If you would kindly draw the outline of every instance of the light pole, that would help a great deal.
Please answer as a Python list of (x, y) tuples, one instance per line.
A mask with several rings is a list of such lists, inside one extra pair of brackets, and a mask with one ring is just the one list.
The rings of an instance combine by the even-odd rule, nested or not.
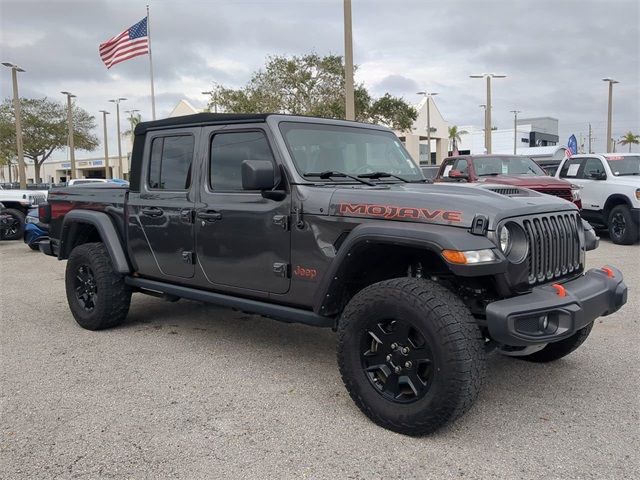
[(430, 165), (432, 164), (431, 155), (431, 134), (430, 111), (430, 105), (432, 96), (438, 95), (438, 93), (434, 92), (421, 91), (416, 93), (419, 95), (423, 95), (427, 101), (427, 152), (428, 164)]
[(514, 155), (518, 154), (517, 153), (517, 114), (522, 112), (517, 110), (512, 110), (511, 113), (514, 113)]
[(105, 161), (105, 178), (110, 179), (111, 177), (109, 169), (108, 143), (107, 136), (107, 128), (106, 117), (110, 112), (104, 110), (100, 110), (101, 113), (103, 113), (103, 117), (104, 139)]
[(210, 90), (212, 91), (202, 91), (201, 93), (204, 95), (209, 95), (213, 98), (214, 113), (218, 113), (217, 106), (217, 94), (215, 90)]
[(71, 168), (71, 179), (77, 178), (76, 175), (75, 153), (74, 150), (74, 132), (73, 128), (72, 105), (72, 101), (71, 99), (77, 97), (71, 93), (66, 91), (62, 91), (61, 93), (67, 96), (67, 108), (68, 130), (68, 141), (69, 153)]
[(480, 104), (479, 107), (483, 108), (483, 120), (485, 128), (483, 128), (483, 130), (485, 133), (483, 142), (484, 144), (484, 153), (486, 153), (486, 104)]
[(609, 83), (608, 94), (608, 110), (607, 129), (606, 152), (612, 152), (612, 116), (612, 104), (613, 88), (613, 84), (620, 83), (612, 78), (606, 78), (602, 80)]
[(345, 116), (346, 120), (355, 120), (354, 82), (353, 51), (352, 28), (351, 0), (344, 0), (344, 25), (345, 47)]
[[(14, 64), (8, 62), (4, 62), (1, 64), (11, 69), (12, 73), (13, 95), (15, 118), (16, 140), (17, 158), (18, 164), (20, 188), (22, 189), (26, 189), (26, 175), (24, 157), (22, 133), (21, 120), (21, 105), (18, 90), (17, 73), (25, 72), (25, 70)], [(9, 169), (11, 168), (9, 164)]]
[(501, 74), (487, 73), (482, 74), (476, 74), (470, 75), (470, 78), (486, 78), (486, 103), (485, 126), (485, 148), (487, 151), (487, 153), (491, 153), (492, 148), (491, 113), (492, 104), (491, 103), (491, 78), (506, 78), (506, 75)]
[(116, 104), (117, 135), (118, 157), (119, 158), (118, 163), (118, 170), (120, 178), (124, 177), (123, 176), (122, 153), (121, 150), (121, 135), (120, 124), (119, 105), (121, 101), (126, 101), (127, 99), (123, 97), (119, 97), (121, 98), (112, 99), (108, 101)]

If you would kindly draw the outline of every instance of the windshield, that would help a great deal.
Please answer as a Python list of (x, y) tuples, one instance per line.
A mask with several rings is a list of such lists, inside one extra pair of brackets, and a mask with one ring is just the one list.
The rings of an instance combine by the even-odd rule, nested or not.
[(531, 158), (519, 156), (503, 157), (478, 157), (473, 159), (473, 163), (477, 176), (500, 175), (523, 175), (542, 176), (546, 175), (540, 166), (534, 162)]
[[(343, 126), (293, 122), (282, 122), (280, 128), (297, 170), (301, 175), (331, 171), (355, 176), (381, 172), (396, 175), (410, 181), (424, 181), (422, 174), (397, 137), (392, 133), (373, 129)], [(340, 182), (354, 182), (347, 177), (331, 177), (325, 180)], [(395, 182), (400, 180), (384, 176), (380, 181)]]
[(605, 156), (612, 172), (615, 176), (634, 175), (640, 175), (640, 156), (635, 155), (633, 156)]

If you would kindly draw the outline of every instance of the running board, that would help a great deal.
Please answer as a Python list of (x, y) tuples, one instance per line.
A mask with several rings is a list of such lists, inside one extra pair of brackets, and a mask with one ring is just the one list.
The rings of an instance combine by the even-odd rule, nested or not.
[(131, 286), (152, 292), (171, 295), (183, 298), (200, 301), (217, 305), (237, 309), (249, 313), (256, 314), (287, 322), (300, 323), (320, 327), (335, 327), (335, 319), (330, 317), (323, 317), (311, 311), (254, 300), (226, 295), (198, 289), (135, 277), (127, 276), (124, 282)]

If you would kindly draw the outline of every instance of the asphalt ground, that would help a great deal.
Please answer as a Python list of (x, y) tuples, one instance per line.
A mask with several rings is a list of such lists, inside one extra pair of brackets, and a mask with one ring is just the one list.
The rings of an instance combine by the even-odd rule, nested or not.
[(588, 253), (588, 267), (613, 264), (624, 272), (630, 297), (622, 311), (598, 321), (590, 337), (579, 350), (554, 364), (533, 364), (497, 355), (489, 356), (487, 384), (473, 409), (452, 425), (428, 437), (412, 438), (390, 432), (371, 423), (355, 406), (341, 383), (335, 359), (335, 334), (329, 330), (287, 324), (188, 301), (173, 303), (135, 294), (127, 324), (109, 331), (89, 332), (77, 326), (67, 307), (63, 279), (65, 263), (32, 251), (20, 242), (0, 242), (0, 479), (71, 478), (185, 478), (307, 478), (390, 479), (399, 478), (610, 479), (640, 478), (640, 327), (640, 246), (616, 246), (604, 238), (599, 249)]

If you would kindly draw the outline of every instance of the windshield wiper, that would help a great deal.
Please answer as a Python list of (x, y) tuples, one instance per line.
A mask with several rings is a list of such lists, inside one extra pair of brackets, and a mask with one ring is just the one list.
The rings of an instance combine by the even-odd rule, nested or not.
[(485, 173), (481, 174), (477, 174), (477, 176), (481, 177), (482, 176), (497, 176), (502, 174), (500, 173)]
[(409, 180), (399, 176), (386, 172), (379, 171), (377, 172), (368, 173), (357, 175), (358, 178), (377, 179), (383, 178), (387, 178), (391, 177), (399, 180), (405, 183), (409, 183)]
[(327, 170), (329, 171), (317, 172), (309, 172), (304, 174), (303, 176), (308, 177), (317, 177), (324, 180), (326, 179), (330, 179), (331, 177), (346, 178), (352, 179), (358, 182), (371, 186), (376, 186), (376, 184), (355, 176), (344, 173), (345, 172)]

